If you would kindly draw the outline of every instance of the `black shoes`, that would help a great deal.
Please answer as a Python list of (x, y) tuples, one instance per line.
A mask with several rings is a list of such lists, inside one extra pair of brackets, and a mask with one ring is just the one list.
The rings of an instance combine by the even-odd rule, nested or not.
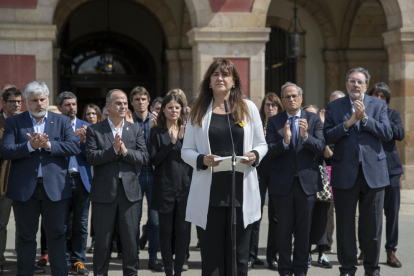
[(93, 254), (94, 250), (95, 239), (93, 238), (92, 237), (91, 245), (89, 249), (88, 248), (87, 253), (92, 254)]
[(34, 274), (42, 274), (46, 272), (44, 267), (41, 267), (36, 264), (35, 265), (34, 270)]
[(160, 260), (156, 259), (150, 259), (148, 263), (148, 268), (156, 272), (164, 272), (164, 270), (165, 270), (163, 265)]
[(248, 271), (251, 271), (254, 266), (254, 265), (250, 260), (248, 263)]
[(139, 241), (139, 247), (142, 251), (145, 247), (148, 239), (147, 234), (147, 225), (143, 225), (142, 228), (142, 234)]
[(253, 265), (260, 265), (260, 266), (264, 265), (264, 262), (258, 258), (256, 258), (253, 263), (255, 264)]
[(278, 263), (276, 261), (273, 261), (267, 265), (270, 267), (268, 268), (275, 271), (278, 271)]
[(314, 264), (316, 265), (323, 268), (332, 268), (332, 266), (330, 262), (328, 257), (324, 254), (319, 259), (317, 263)]

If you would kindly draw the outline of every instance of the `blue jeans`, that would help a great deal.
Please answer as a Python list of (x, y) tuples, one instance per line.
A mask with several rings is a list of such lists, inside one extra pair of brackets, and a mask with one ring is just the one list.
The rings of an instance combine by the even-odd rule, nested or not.
[[(159, 225), (158, 212), (151, 209), (151, 200), (153, 184), (153, 172), (147, 172), (141, 171), (139, 177), (139, 181), (141, 188), (142, 196), (146, 195), (147, 200), (148, 204), (148, 215), (147, 232), (149, 247), (148, 246), (149, 259), (157, 259), (157, 253), (159, 245)], [(137, 245), (138, 255), (139, 253), (140, 224), (142, 215), (142, 199), (140, 203), (140, 206), (138, 216), (138, 226)]]
[[(68, 224), (72, 224), (72, 233), (71, 238), (72, 244), (71, 248), (72, 254), (72, 258), (71, 263), (81, 262), (84, 263), (86, 258), (85, 254), (86, 252), (88, 232), (88, 222), (90, 201), (89, 197), (89, 193), (86, 189), (80, 177), (79, 177), (69, 179), (74, 182), (74, 190), (72, 190), (72, 198), (70, 198), (67, 208), (66, 217), (66, 221), (65, 230), (68, 231)], [(70, 259), (69, 250), (69, 246), (67, 246), (66, 258), (69, 265)], [(68, 215), (72, 210), (73, 216)]]

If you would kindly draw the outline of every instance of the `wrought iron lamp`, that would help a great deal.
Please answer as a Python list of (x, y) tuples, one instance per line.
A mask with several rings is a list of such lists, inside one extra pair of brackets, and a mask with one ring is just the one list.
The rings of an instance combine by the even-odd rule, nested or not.
[(291, 21), (288, 29), (288, 33), (286, 39), (287, 58), (306, 58), (305, 45), (305, 40), (306, 30), (304, 30), (297, 15), (298, 8), (295, 0), (294, 5), (293, 12), (294, 10), (294, 16)]

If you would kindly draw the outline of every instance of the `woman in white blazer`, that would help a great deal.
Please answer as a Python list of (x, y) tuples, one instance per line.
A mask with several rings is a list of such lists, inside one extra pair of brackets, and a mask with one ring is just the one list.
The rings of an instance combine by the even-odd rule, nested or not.
[(199, 227), (202, 259), (202, 275), (231, 275), (230, 208), (229, 202), (231, 181), (231, 172), (214, 172), (213, 168), (219, 165), (219, 161), (214, 161), (215, 157), (231, 156), (232, 149), (227, 118), (224, 106), (224, 99), (229, 105), (230, 121), (236, 155), (245, 155), (249, 160), (242, 161), (248, 166), (245, 174), (236, 172), (236, 217), (237, 221), (236, 234), (236, 251), (237, 271), (239, 276), (247, 275), (249, 254), (249, 246), (251, 231), (251, 224), (261, 218), (260, 206), (261, 202), (257, 175), (255, 167), (259, 164), (260, 160), (267, 152), (267, 146), (259, 113), (257, 107), (251, 101), (243, 99), (243, 93), (239, 75), (233, 63), (225, 59), (220, 59), (213, 62), (208, 69), (200, 86), (198, 97), (193, 106), (187, 123), (182, 150), (182, 159), (194, 168), (186, 212), (186, 220), (193, 223)]

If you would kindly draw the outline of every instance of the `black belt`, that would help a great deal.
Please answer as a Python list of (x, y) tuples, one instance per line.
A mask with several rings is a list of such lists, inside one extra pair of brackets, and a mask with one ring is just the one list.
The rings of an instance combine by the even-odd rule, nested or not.
[(43, 184), (43, 177), (38, 177), (37, 180), (38, 185), (39, 184)]
[(153, 167), (151, 166), (142, 166), (141, 171), (148, 172), (152, 172), (153, 171)]
[(75, 178), (80, 176), (80, 173), (78, 172), (69, 172), (70, 179), (71, 178)]

